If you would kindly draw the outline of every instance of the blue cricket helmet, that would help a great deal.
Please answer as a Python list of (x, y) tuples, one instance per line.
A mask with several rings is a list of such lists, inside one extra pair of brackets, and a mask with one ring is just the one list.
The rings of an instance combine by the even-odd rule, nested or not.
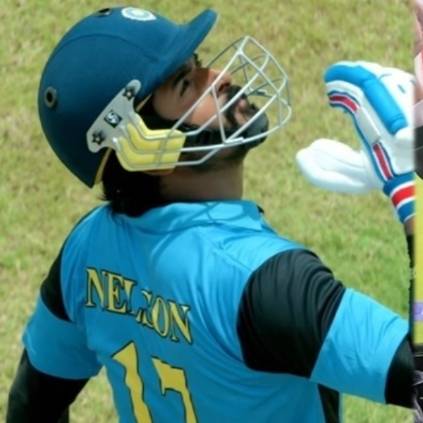
[(108, 149), (101, 149), (95, 154), (88, 149), (86, 137), (88, 129), (116, 94), (132, 80), (140, 80), (141, 88), (137, 95), (137, 101), (146, 98), (191, 57), (215, 23), (217, 16), (213, 10), (206, 10), (187, 24), (179, 25), (155, 13), (132, 7), (104, 9), (83, 19), (67, 32), (53, 51), (44, 69), (39, 87), (38, 100), (39, 115), (43, 130), (51, 147), (66, 167), (90, 188), (101, 179), (101, 173), (107, 159)]

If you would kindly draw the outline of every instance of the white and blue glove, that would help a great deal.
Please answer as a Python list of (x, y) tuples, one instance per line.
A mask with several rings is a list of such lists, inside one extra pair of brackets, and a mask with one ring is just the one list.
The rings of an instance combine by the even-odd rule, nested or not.
[(355, 62), (343, 61), (330, 66), (325, 74), (326, 89), (331, 107), (338, 107), (349, 113), (352, 118), (361, 142), (361, 150), (357, 151), (346, 145), (330, 139), (319, 139), (306, 148), (297, 152), (297, 162), (304, 176), (316, 186), (333, 191), (348, 193), (365, 193), (375, 189), (381, 189), (391, 200), (402, 223), (414, 215), (414, 177), (412, 105), (414, 96), (414, 79), (412, 75), (398, 69), (383, 67), (375, 63), (359, 61)]

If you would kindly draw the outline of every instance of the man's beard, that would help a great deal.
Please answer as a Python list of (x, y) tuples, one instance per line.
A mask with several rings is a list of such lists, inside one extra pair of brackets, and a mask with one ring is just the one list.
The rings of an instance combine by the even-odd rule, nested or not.
[[(251, 103), (246, 95), (242, 94), (236, 101), (227, 108), (223, 114), (229, 124), (224, 126), (224, 132), (227, 139), (234, 134), (245, 124), (247, 124), (245, 129), (238, 134), (237, 137), (246, 137), (257, 136), (256, 140), (238, 145), (239, 150), (248, 150), (260, 144), (265, 140), (266, 136), (259, 137), (258, 135), (267, 131), (268, 127), (268, 119), (264, 112), (253, 122), (248, 125), (248, 121), (260, 110), (252, 103)], [(184, 146), (186, 147), (220, 145), (225, 142), (221, 137), (221, 130), (218, 128), (206, 128), (198, 134), (191, 136), (187, 136)], [(147, 126), (151, 129), (157, 129), (170, 128), (177, 122), (174, 120), (170, 120), (160, 117), (154, 108), (151, 98), (141, 110), (140, 114)], [(227, 90), (225, 94), (227, 98), (225, 104), (229, 102), (233, 97), (237, 95), (242, 88), (236, 85), (231, 85)], [(236, 111), (238, 104), (242, 101), (246, 102), (242, 106), (242, 114), (246, 122), (238, 122), (236, 116)], [(199, 126), (183, 123), (177, 129), (183, 132), (188, 132), (196, 129)]]
[[(246, 138), (257, 136), (256, 140), (244, 143), (239, 147), (247, 151), (259, 145), (265, 141), (266, 135), (259, 137), (260, 134), (267, 132), (269, 123), (267, 116), (264, 112), (253, 121), (255, 122), (249, 122), (259, 111), (258, 107), (253, 103), (250, 102), (247, 96), (244, 92), (237, 101), (228, 108), (225, 113), (225, 116), (231, 126), (226, 132), (227, 135), (231, 135), (240, 129), (246, 123), (246, 128), (237, 135)], [(245, 102), (242, 108), (242, 115), (246, 122), (238, 122), (235, 115), (237, 106), (241, 101)], [(234, 97), (242, 88), (238, 86), (234, 85), (228, 88), (228, 101)]]
[[(236, 136), (246, 138), (258, 135), (267, 131), (268, 127), (268, 120), (266, 114), (262, 113), (254, 122), (248, 124), (249, 120), (254, 117), (259, 110), (256, 105), (250, 102), (244, 92), (240, 97), (223, 112), (223, 115), (226, 119), (228, 123), (224, 128), (225, 137), (228, 138), (234, 134), (244, 125), (247, 127)], [(221, 137), (221, 132), (219, 128), (205, 128), (201, 133), (195, 136), (188, 136), (184, 146), (197, 146), (218, 145), (224, 142)], [(234, 148), (238, 148), (243, 151), (248, 150), (262, 143), (266, 139), (266, 135), (259, 137), (254, 141), (243, 143)], [(242, 88), (236, 85), (231, 85), (225, 93), (226, 97), (226, 104), (237, 95)], [(242, 100), (244, 102), (240, 112), (245, 120), (244, 122), (239, 122), (236, 117), (237, 107)]]
[[(236, 116), (236, 109), (240, 102), (243, 101), (247, 104), (242, 108), (242, 113), (246, 120), (247, 121), (254, 116), (254, 115), (258, 110), (254, 103), (250, 103), (245, 93), (243, 93), (233, 104), (229, 106), (227, 110), (224, 113), (224, 115), (228, 121), (230, 126), (228, 127), (229, 132), (235, 132), (235, 130), (239, 129), (243, 123), (237, 121)], [(231, 101), (239, 92), (242, 88), (236, 85), (231, 85), (226, 92), (227, 98), (227, 103)]]

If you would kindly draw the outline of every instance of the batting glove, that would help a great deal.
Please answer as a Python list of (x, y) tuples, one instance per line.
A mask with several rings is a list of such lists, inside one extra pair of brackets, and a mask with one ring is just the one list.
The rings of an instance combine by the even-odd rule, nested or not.
[(325, 75), (326, 89), (331, 107), (339, 107), (350, 114), (361, 142), (361, 151), (356, 151), (345, 145), (334, 140), (320, 139), (297, 153), (297, 162), (302, 172), (309, 181), (319, 187), (335, 191), (349, 193), (364, 193), (374, 189), (381, 189), (391, 200), (402, 223), (414, 215), (414, 174), (412, 104), (414, 92), (414, 76), (398, 69), (383, 67), (375, 63), (365, 62), (351, 62), (343, 61), (329, 67)]

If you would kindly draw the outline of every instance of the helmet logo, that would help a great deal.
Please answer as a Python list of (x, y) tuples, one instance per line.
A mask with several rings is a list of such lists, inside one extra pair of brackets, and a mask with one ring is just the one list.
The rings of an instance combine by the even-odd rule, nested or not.
[(110, 110), (104, 118), (105, 122), (107, 123), (114, 128), (116, 128), (122, 120), (122, 117), (112, 110)]
[(127, 7), (122, 10), (122, 15), (126, 18), (134, 20), (143, 21), (148, 21), (155, 20), (157, 19), (155, 15), (149, 11), (142, 9), (131, 7)]

